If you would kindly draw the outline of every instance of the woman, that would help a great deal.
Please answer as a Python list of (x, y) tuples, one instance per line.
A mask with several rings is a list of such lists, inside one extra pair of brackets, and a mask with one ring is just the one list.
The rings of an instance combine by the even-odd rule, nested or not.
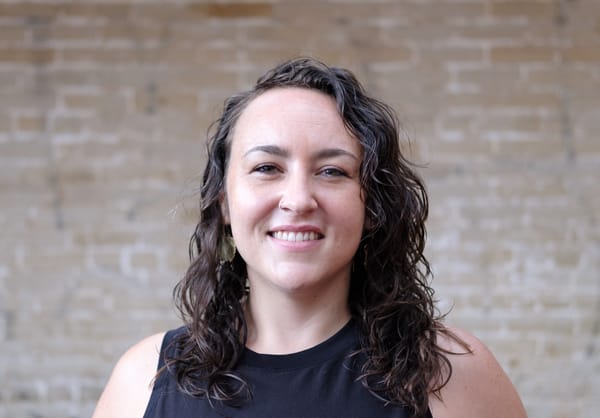
[(391, 108), (368, 96), (351, 73), (307, 58), (283, 63), (265, 74), (251, 91), (229, 98), (208, 145), (208, 161), (203, 178), (200, 221), (191, 240), (192, 265), (174, 292), (186, 326), (179, 329), (155, 335), (135, 345), (120, 359), (98, 404), (95, 417), (367, 417), (504, 418), (526, 417), (520, 398), (491, 353), (473, 335), (443, 326), (435, 312), (432, 289), (428, 286), (429, 266), (424, 254), (427, 199), (423, 183), (399, 151), (397, 122)]

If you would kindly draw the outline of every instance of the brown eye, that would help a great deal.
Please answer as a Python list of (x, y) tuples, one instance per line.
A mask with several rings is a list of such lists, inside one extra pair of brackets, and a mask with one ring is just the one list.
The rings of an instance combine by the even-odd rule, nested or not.
[(269, 164), (261, 164), (254, 168), (253, 171), (254, 172), (262, 173), (267, 174), (273, 173), (277, 171), (277, 167), (275, 165)]
[(337, 168), (331, 167), (329, 167), (324, 169), (319, 173), (327, 177), (347, 177), (347, 173)]

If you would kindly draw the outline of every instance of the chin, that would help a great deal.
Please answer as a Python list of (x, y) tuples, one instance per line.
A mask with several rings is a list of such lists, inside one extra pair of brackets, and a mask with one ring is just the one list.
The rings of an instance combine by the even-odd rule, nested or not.
[(311, 280), (304, 276), (297, 277), (289, 276), (281, 280), (279, 280), (274, 284), (278, 287), (291, 293), (298, 292), (316, 287), (320, 284), (318, 280)]
[(309, 292), (314, 292), (325, 293), (330, 288), (345, 288), (347, 285), (346, 280), (335, 280), (331, 278), (326, 278), (319, 275), (312, 274), (308, 272), (296, 272), (279, 275), (280, 279), (275, 282), (275, 285), (281, 289), (291, 294)]

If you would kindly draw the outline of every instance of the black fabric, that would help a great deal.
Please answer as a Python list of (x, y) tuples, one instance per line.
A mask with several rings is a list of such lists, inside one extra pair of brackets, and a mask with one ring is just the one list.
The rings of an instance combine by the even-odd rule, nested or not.
[[(387, 404), (367, 391), (357, 379), (360, 368), (357, 357), (348, 358), (348, 354), (357, 349), (359, 342), (358, 329), (352, 321), (329, 339), (311, 349), (288, 355), (272, 355), (260, 354), (246, 349), (235, 371), (250, 385), (252, 397), (238, 408), (212, 401), (212, 405), (204, 398), (195, 398), (185, 395), (178, 390), (174, 376), (168, 372), (162, 373), (156, 381), (144, 418), (279, 418), (322, 418), (341, 417), (345, 418), (380, 417), (409, 418), (410, 414), (402, 407)], [(163, 367), (165, 354), (172, 355), (175, 348), (171, 343), (176, 336), (185, 331), (184, 327), (167, 332), (163, 341), (158, 368)]]

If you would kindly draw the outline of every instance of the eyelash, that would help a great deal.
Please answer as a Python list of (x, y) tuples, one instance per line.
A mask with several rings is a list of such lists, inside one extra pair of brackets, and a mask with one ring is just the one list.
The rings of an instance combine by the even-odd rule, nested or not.
[(338, 168), (330, 167), (328, 167), (323, 169), (320, 173), (327, 175), (325, 176), (336, 177), (348, 177), (347, 173), (344, 171)]
[[(328, 177), (348, 177), (348, 174), (343, 170), (338, 168), (332, 167), (325, 167), (317, 173), (320, 175), (324, 175)], [(262, 174), (270, 174), (275, 171), (279, 171), (278, 167), (273, 164), (262, 164), (255, 167), (252, 171)]]
[(263, 173), (270, 173), (277, 169), (277, 167), (275, 165), (271, 164), (261, 164), (253, 169), (254, 172)]

